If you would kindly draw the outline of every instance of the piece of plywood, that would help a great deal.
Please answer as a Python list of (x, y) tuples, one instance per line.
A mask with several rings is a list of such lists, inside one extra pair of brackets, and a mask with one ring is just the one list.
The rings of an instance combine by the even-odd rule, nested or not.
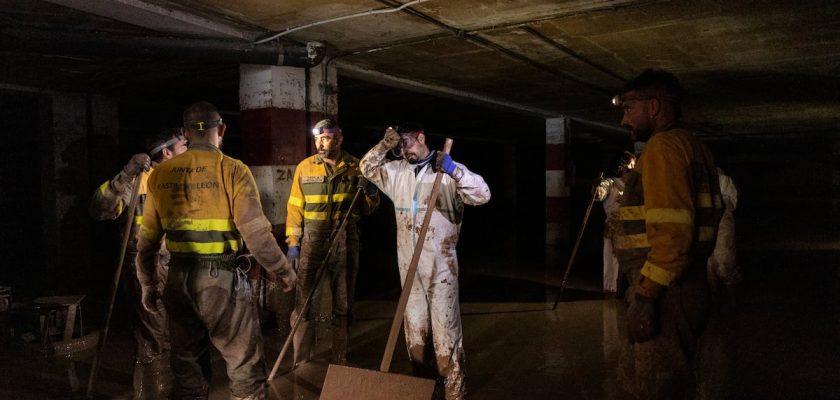
[(330, 364), (328, 368), (320, 398), (322, 400), (391, 400), (395, 399), (408, 400), (432, 400), (435, 386), (435, 380), (414, 377), (397, 374)]

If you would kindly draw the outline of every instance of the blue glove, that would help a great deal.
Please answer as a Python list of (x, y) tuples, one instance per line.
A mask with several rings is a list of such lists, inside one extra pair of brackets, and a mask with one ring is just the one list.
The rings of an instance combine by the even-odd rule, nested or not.
[(300, 255), (300, 246), (289, 246), (288, 251), (286, 256), (288, 260), (290, 262), (298, 259)]
[(436, 161), (435, 166), (436, 166), (436, 170), (444, 172), (451, 176), (455, 171), (456, 165), (452, 159), (449, 154), (442, 152), (438, 152), (436, 157)]

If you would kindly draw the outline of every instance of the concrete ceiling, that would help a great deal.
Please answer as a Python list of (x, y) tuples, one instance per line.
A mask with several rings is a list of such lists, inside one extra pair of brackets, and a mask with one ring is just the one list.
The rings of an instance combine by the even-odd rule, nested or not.
[[(52, 0), (45, 2), (26, 0), (0, 0), (0, 23), (7, 29), (121, 35), (161, 35), (208, 38), (246, 45), (284, 34), (265, 43), (318, 41), (328, 44), (327, 62), (334, 63), (343, 76), (488, 104), (540, 116), (565, 115), (614, 127), (619, 114), (609, 107), (609, 99), (625, 81), (646, 68), (663, 68), (678, 74), (690, 95), (686, 110), (688, 121), (705, 135), (816, 132), (836, 132), (840, 126), (840, 21), (840, 1), (795, 1), (515, 0), (416, 0), (397, 10), (409, 0), (276, 0)], [(139, 84), (136, 77), (172, 83), (200, 75), (210, 76), (221, 67), (209, 63), (106, 56), (62, 54), (60, 50), (45, 51), (7, 43), (2, 49), (1, 82), (61, 88), (73, 82), (97, 83), (106, 91)]]

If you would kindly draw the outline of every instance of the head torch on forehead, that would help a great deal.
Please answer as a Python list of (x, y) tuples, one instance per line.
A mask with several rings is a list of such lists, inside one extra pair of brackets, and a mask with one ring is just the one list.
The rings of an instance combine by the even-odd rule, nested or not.
[(173, 137), (167, 141), (152, 149), (149, 153), (150, 156), (153, 157), (164, 149), (172, 146), (180, 141), (185, 140), (185, 137), (181, 135), (178, 135)]
[(194, 121), (185, 123), (185, 128), (196, 131), (202, 131), (216, 127), (217, 127), (223, 124), (223, 122), (221, 118), (215, 120), (199, 121)]
[(612, 105), (619, 108), (623, 108), (629, 106), (629, 103), (633, 101), (640, 101), (647, 100), (656, 99), (673, 102), (675, 103), (679, 102), (679, 98), (674, 96), (666, 95), (616, 95), (612, 97), (611, 102)]
[(321, 128), (317, 127), (312, 129), (311, 133), (315, 136), (317, 136), (323, 134), (339, 134), (341, 133), (341, 129), (336, 127), (326, 128)]

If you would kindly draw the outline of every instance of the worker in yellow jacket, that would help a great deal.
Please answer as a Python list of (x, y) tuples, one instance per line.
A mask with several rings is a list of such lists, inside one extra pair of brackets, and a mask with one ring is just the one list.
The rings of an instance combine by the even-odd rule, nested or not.
[(248, 167), (240, 161), (224, 155), (220, 149), (225, 127), (216, 108), (211, 103), (199, 102), (188, 107), (183, 114), (183, 131), (190, 144), (188, 150), (155, 170), (149, 177), (143, 224), (138, 235), (138, 277), (141, 284), (143, 302), (147, 310), (153, 310), (154, 292), (153, 275), (155, 258), (164, 236), (171, 255), (170, 267), (163, 298), (169, 316), (172, 366), (175, 382), (172, 399), (208, 398), (210, 367), (209, 348), (211, 344), (217, 348), (226, 362), (232, 399), (264, 399), (266, 375), (259, 319), (245, 272), (234, 265), (236, 255), (245, 244), (257, 262), (267, 270), (269, 279), (280, 282), (286, 292), (294, 288), (296, 276), (272, 234), (270, 223), (263, 213), (256, 184)]
[[(138, 192), (138, 203), (133, 216), (127, 217), (125, 223), (131, 224), (122, 273), (120, 274), (121, 286), (129, 305), (136, 348), (133, 384), (133, 399), (137, 400), (166, 398), (172, 386), (171, 382), (172, 378), (169, 363), (169, 341), (165, 310), (161, 301), (154, 304), (156, 312), (149, 312), (144, 309), (141, 300), (141, 290), (136, 271), (135, 261), (136, 255), (136, 235), (142, 223), (143, 207), (147, 191), (147, 180), (152, 169), (160, 163), (186, 151), (186, 140), (178, 129), (166, 129), (151, 139), (147, 147), (148, 153), (136, 153), (115, 177), (104, 183), (94, 191), (89, 203), (89, 213), (96, 221), (115, 220), (122, 216), (135, 190)], [(155, 272), (155, 283), (161, 290), (165, 282), (168, 267), (169, 253), (162, 246)]]
[[(346, 358), (355, 282), (359, 267), (359, 232), (356, 224), (361, 214), (369, 215), (378, 207), (380, 200), (376, 186), (365, 181), (361, 176), (358, 165), (359, 160), (341, 149), (343, 134), (341, 129), (333, 120), (323, 119), (315, 125), (312, 132), (317, 153), (303, 160), (296, 167), (287, 208), (286, 234), (289, 247), (288, 257), (293, 260), (299, 258), (300, 281), (297, 289), (295, 309), (292, 314), (292, 321), (296, 320), (310, 291), (317, 290), (293, 338), (294, 352), (294, 366), (309, 361), (315, 330), (314, 323), (321, 294), (319, 289), (314, 287), (317, 270), (323, 263), (333, 237), (336, 241), (336, 247), (326, 265), (326, 275), (332, 295), (332, 364), (347, 364)], [(359, 187), (365, 192), (359, 200), (352, 211), (350, 205)], [(342, 219), (350, 212), (344, 231), (337, 232)]]
[(649, 399), (693, 398), (696, 388), (694, 377), (694, 355), (698, 338), (703, 329), (710, 305), (710, 294), (706, 276), (706, 262), (713, 250), (723, 209), (723, 204), (716, 167), (709, 149), (681, 124), (682, 87), (675, 76), (666, 71), (648, 70), (627, 83), (621, 95), (612, 99), (615, 105), (624, 109), (621, 125), (630, 130), (633, 140), (647, 143), (634, 168), (628, 175), (619, 211), (620, 227), (614, 243), (621, 270), (627, 275), (630, 285), (626, 327), (632, 350), (621, 372), (626, 388), (640, 398)]

